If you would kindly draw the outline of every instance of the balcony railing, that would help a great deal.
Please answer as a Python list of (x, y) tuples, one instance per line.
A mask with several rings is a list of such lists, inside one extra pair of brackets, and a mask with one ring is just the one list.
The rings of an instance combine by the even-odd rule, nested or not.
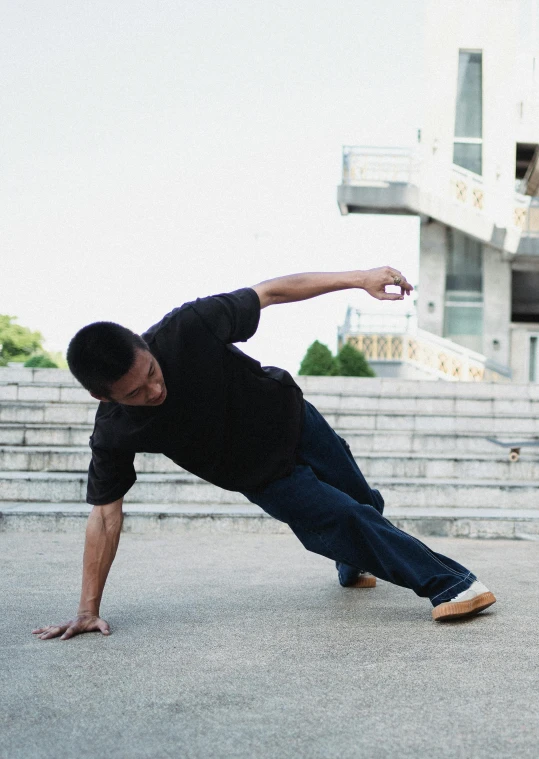
[[(386, 187), (393, 183), (402, 183), (420, 186), (421, 182), (420, 177), (421, 164), (419, 152), (412, 148), (353, 146), (344, 146), (343, 151), (343, 167), (342, 184), (350, 186)], [(482, 176), (452, 164), (450, 168), (448, 193), (443, 192), (446, 180), (442, 182), (439, 193), (435, 190), (431, 194), (442, 196), (480, 216), (494, 214), (492, 198), (488, 197)], [(514, 234), (539, 238), (539, 199), (534, 199), (530, 205), (530, 197), (515, 191), (512, 210), (507, 208), (509, 217), (506, 224), (497, 222), (497, 227), (507, 227)]]
[(407, 148), (344, 146), (343, 151), (343, 184), (354, 186), (386, 186), (390, 183), (417, 183), (419, 176), (419, 161), (416, 151)]
[(347, 311), (345, 323), (339, 330), (339, 347), (347, 341), (363, 352), (367, 360), (401, 362), (406, 363), (420, 369), (435, 378), (451, 381), (477, 382), (486, 381), (499, 381), (506, 382), (510, 379), (511, 373), (508, 367), (494, 364), (483, 355), (426, 331), (417, 328), (417, 320), (413, 313), (397, 316), (361, 313), (350, 307)]
[(450, 186), (450, 195), (457, 203), (465, 206), (478, 213), (483, 213), (485, 210), (485, 192), (482, 176), (476, 174), (459, 166), (453, 164), (451, 169)]

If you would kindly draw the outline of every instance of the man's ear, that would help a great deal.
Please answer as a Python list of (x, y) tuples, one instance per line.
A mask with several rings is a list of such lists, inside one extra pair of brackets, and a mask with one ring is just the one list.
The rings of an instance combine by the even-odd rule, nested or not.
[(97, 395), (91, 392), (90, 391), (90, 395), (95, 399), (102, 402), (109, 402), (109, 399)]

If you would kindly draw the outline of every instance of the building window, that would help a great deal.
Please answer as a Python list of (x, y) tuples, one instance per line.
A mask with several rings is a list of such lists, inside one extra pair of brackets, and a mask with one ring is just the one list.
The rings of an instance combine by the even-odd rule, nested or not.
[(539, 378), (538, 365), (538, 350), (537, 346), (538, 336), (531, 336), (529, 343), (529, 382), (533, 383), (537, 382)]
[(482, 353), (483, 331), (483, 283), (482, 244), (454, 229), (448, 229), (448, 253), (446, 271), (446, 291), (444, 321), (444, 337), (472, 350)]
[(518, 271), (512, 270), (512, 321), (523, 323), (539, 323), (539, 271)]
[(453, 163), (480, 175), (482, 174), (482, 52), (460, 50), (459, 55), (458, 80), (456, 110)]

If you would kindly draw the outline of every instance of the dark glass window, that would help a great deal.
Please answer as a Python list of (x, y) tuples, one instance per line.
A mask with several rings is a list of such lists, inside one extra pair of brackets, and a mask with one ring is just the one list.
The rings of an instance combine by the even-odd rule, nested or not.
[(446, 266), (446, 291), (444, 321), (444, 336), (474, 351), (482, 352), (483, 326), (483, 304), (482, 247), (481, 243), (450, 227), (447, 231), (448, 237), (448, 250)]
[(482, 247), (481, 243), (454, 229), (448, 229), (449, 240), (446, 277), (446, 291), (451, 292), (482, 293)]
[[(445, 317), (444, 328), (445, 336), (454, 341), (478, 352), (481, 352), (482, 342), (481, 338), (483, 329), (483, 308), (481, 303), (473, 304), (458, 304), (451, 302), (447, 302), (445, 308)], [(473, 336), (480, 339), (473, 341), (461, 339), (469, 336)]]
[(455, 140), (454, 145), (453, 163), (477, 174), (482, 175), (482, 143), (460, 143)]
[(482, 138), (482, 53), (475, 52), (459, 51), (459, 64), (456, 111), (455, 128), (455, 139), (461, 138)]
[(482, 52), (461, 51), (459, 53), (459, 59), (455, 124), (454, 148), (453, 163), (481, 176), (482, 172)]
[(537, 337), (535, 336), (530, 337), (529, 350), (529, 382), (537, 382)]

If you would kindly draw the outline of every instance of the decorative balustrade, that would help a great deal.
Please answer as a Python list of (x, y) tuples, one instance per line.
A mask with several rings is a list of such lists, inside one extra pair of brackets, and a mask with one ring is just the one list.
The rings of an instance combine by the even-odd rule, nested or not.
[[(529, 213), (531, 198), (530, 196), (525, 195), (515, 192), (514, 197), (513, 219), (512, 220), (514, 227), (520, 230), (522, 234), (526, 234), (525, 230), (529, 223)], [(539, 227), (537, 230), (537, 235), (539, 235)]]
[(367, 360), (384, 361), (400, 361), (417, 367), (434, 377), (448, 381), (480, 382), (485, 381), (507, 381), (511, 378), (509, 368), (493, 365), (485, 356), (446, 339), (417, 328), (415, 314), (409, 314), (385, 319), (383, 314), (363, 314), (348, 308), (345, 323), (339, 331), (339, 345), (348, 342), (364, 353)]
[(464, 205), (480, 214), (485, 211), (485, 191), (482, 177), (461, 167), (453, 165), (451, 170), (450, 183), (450, 197), (458, 203)]

